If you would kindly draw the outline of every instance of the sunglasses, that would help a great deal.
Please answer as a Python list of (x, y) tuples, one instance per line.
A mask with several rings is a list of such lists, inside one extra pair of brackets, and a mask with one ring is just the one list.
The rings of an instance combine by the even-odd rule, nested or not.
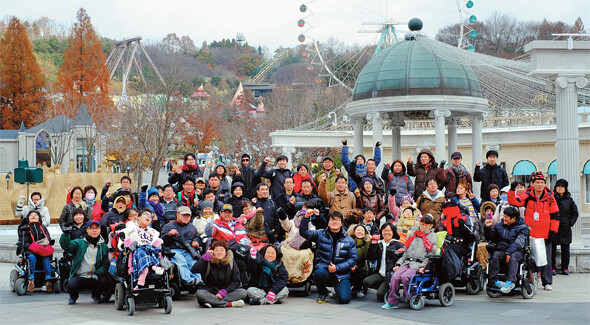
[(242, 162), (249, 161), (249, 159), (242, 159)]

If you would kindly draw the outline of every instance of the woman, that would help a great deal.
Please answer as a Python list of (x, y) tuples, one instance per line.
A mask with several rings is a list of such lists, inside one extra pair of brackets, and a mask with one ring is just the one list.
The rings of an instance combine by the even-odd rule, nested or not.
[(231, 196), (227, 194), (224, 199), (225, 203), (232, 205), (233, 209), (233, 218), (239, 218), (242, 210), (242, 200), (247, 199), (244, 195), (245, 188), (243, 183), (239, 182), (234, 182), (231, 187)]
[(308, 172), (309, 172), (309, 169), (307, 165), (308, 164), (302, 163), (298, 165), (296, 170), (297, 172), (293, 177), (294, 185), (294, 189), (295, 193), (301, 193), (302, 181), (304, 180), (308, 180), (312, 181), (314, 192), (318, 193), (317, 192), (316, 185), (314, 184), (312, 179)]
[[(45, 277), (45, 283), (46, 291), (51, 292), (52, 290), (52, 283), (47, 280), (51, 279), (51, 263), (50, 256), (42, 256), (32, 250), (34, 250), (34, 248), (30, 246), (36, 243), (34, 246), (48, 246), (51, 240), (49, 232), (46, 227), (41, 224), (40, 219), (40, 213), (32, 209), (22, 221), (18, 229), (18, 235), (19, 243), (24, 243), (21, 248), (29, 262), (29, 276), (28, 291), (33, 292), (35, 288), (35, 274), (36, 264), (39, 259), (42, 263)], [(26, 225), (28, 226), (28, 230), (20, 230)]]
[[(425, 182), (428, 178), (432, 178), (436, 179), (437, 173), (439, 168), (438, 167), (433, 154), (429, 149), (423, 149), (418, 155), (416, 165), (412, 161), (412, 156), (409, 157), (407, 163), (407, 171), (408, 175), (416, 177), (415, 181), (415, 185), (414, 200), (417, 200), (419, 196), (423, 193), (426, 188), (426, 184)], [(438, 190), (442, 189), (441, 184), (438, 184)]]
[(82, 238), (87, 234), (86, 230), (87, 226), (86, 225), (89, 219), (84, 210), (80, 208), (76, 208), (73, 212), (73, 219), (72, 230), (70, 233), (70, 239), (72, 240)]
[(555, 196), (559, 209), (560, 222), (558, 232), (553, 241), (552, 250), (552, 272), (555, 276), (557, 270), (555, 258), (557, 245), (561, 245), (561, 269), (563, 275), (569, 275), (570, 247), (572, 240), (572, 233), (571, 229), (578, 219), (578, 209), (568, 190), (568, 182), (564, 179), (560, 179), (556, 181), (554, 189)]
[(286, 287), (289, 275), (285, 267), (282, 262), (282, 254), (274, 245), (269, 245), (262, 248), (260, 252), (253, 246), (250, 251), (250, 257), (248, 260), (248, 271), (251, 275), (250, 282), (251, 286), (247, 290), (250, 305), (272, 304), (281, 303), (281, 299), (287, 298), (289, 292), (287, 287)]
[(368, 261), (376, 261), (375, 273), (365, 278), (363, 282), (363, 287), (377, 289), (376, 297), (378, 301), (383, 301), (389, 286), (389, 280), (391, 277), (395, 263), (398, 259), (404, 246), (399, 240), (399, 236), (394, 225), (390, 223), (385, 223), (380, 230), (380, 235), (373, 236), (368, 252)]
[(428, 254), (436, 252), (437, 246), (437, 238), (433, 230), (434, 224), (434, 219), (432, 215), (426, 213), (421, 220), (419, 228), (415, 230), (407, 240), (405, 244), (406, 249), (401, 257), (393, 268), (394, 273), (389, 284), (389, 294), (386, 303), (381, 307), (384, 309), (394, 309), (398, 308), (400, 283), (403, 283), (405, 289), (409, 288), (409, 283), (412, 276), (417, 273), (423, 274), (429, 261)]
[(456, 195), (454, 196), (454, 200), (460, 209), (464, 209), (468, 211), (471, 222), (474, 226), (478, 221), (479, 217), (478, 217), (481, 207), (479, 202), (471, 190), (471, 185), (468, 183), (458, 183), (456, 190)]
[[(280, 249), (283, 256), (283, 261), (289, 275), (289, 281), (296, 284), (306, 281), (313, 271), (313, 260), (314, 256), (311, 249), (311, 242), (308, 241), (299, 234), (299, 226), (302, 219), (308, 210), (313, 214), (315, 205), (317, 201), (313, 200), (305, 203), (302, 209), (297, 213), (293, 219), (289, 219), (286, 214), (280, 215), (280, 222), (282, 227), (288, 234)], [(315, 229), (312, 224), (309, 229)]]
[(64, 224), (73, 222), (73, 212), (76, 208), (80, 208), (85, 211), (87, 216), (92, 215), (92, 207), (87, 205), (87, 203), (83, 201), (83, 191), (81, 187), (77, 186), (72, 189), (70, 193), (71, 201), (63, 207), (62, 212), (60, 216), (59, 223), (60, 228), (63, 230)]
[(191, 272), (201, 274), (205, 285), (198, 290), (196, 295), (198, 302), (201, 306), (209, 308), (216, 307), (242, 307), (247, 294), (245, 289), (240, 288), (240, 271), (236, 263), (232, 252), (225, 241), (216, 241), (211, 244), (209, 250), (191, 267)]
[(400, 205), (403, 198), (407, 195), (414, 196), (414, 185), (410, 178), (406, 173), (406, 168), (402, 161), (398, 159), (394, 161), (391, 165), (388, 162), (384, 167), (381, 176), (386, 185), (388, 194), (395, 196), (395, 203), (398, 207)]
[(373, 208), (375, 212), (376, 220), (379, 222), (386, 212), (386, 209), (383, 201), (376, 191), (374, 184), (373, 179), (369, 177), (363, 178), (361, 187), (354, 193), (357, 197), (357, 208), (363, 209), (369, 207)]
[(356, 265), (351, 270), (351, 277), (350, 281), (352, 286), (352, 294), (358, 298), (364, 297), (363, 282), (367, 275), (367, 257), (370, 244), (370, 239), (371, 237), (364, 226), (360, 224), (350, 226), (348, 233), (350, 237), (352, 237), (355, 242), (358, 258)]

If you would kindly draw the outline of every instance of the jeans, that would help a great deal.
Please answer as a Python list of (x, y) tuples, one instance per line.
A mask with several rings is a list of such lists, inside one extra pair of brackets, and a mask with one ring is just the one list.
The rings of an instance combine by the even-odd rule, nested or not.
[(352, 300), (351, 285), (349, 279), (344, 279), (339, 281), (336, 274), (330, 273), (327, 269), (321, 268), (314, 271), (314, 277), (318, 294), (325, 296), (327, 295), (327, 286), (331, 286), (334, 288), (338, 302), (342, 304), (347, 304)]
[(561, 246), (561, 263), (560, 268), (561, 270), (565, 270), (569, 269), (570, 255), (570, 246), (569, 244), (565, 245), (556, 243), (554, 242), (552, 245), (552, 251), (551, 255), (552, 267), (553, 270), (557, 270), (556, 263), (556, 250), (558, 245)]
[(50, 257), (44, 257), (38, 256), (32, 253), (30, 253), (27, 257), (29, 261), (29, 279), (34, 279), (34, 274), (38, 257), (40, 258), (42, 263), (43, 263), (43, 267), (45, 276), (45, 280), (50, 279), (51, 277), (51, 262)]
[(77, 300), (79, 296), (79, 291), (85, 289), (92, 289), (92, 297), (100, 298), (101, 294), (107, 291), (110, 285), (110, 281), (107, 275), (102, 275), (98, 277), (98, 281), (92, 278), (85, 278), (74, 276), (70, 279), (67, 285), (67, 290), (70, 296), (73, 300)]
[(175, 264), (179, 271), (180, 277), (184, 283), (189, 283), (199, 276), (191, 272), (191, 268), (195, 262), (196, 262), (192, 256), (188, 251), (181, 249), (172, 249), (171, 251), (175, 253), (171, 260), (171, 262)]
[[(504, 263), (506, 258), (506, 251), (495, 251), (489, 263), (489, 271), (488, 276), (491, 284), (498, 280), (497, 274), (499, 273), (500, 267), (500, 263)], [(508, 273), (507, 275), (508, 281), (515, 283), (517, 279), (517, 274), (519, 266), (523, 259), (523, 252), (517, 251), (512, 254), (508, 263)]]
[(404, 286), (404, 290), (408, 290), (411, 277), (416, 274), (418, 270), (410, 268), (408, 265), (403, 265), (398, 268), (394, 273), (391, 279), (389, 289), (389, 293), (387, 303), (394, 305), (399, 305), (399, 295), (398, 297), (400, 286), (400, 281)]

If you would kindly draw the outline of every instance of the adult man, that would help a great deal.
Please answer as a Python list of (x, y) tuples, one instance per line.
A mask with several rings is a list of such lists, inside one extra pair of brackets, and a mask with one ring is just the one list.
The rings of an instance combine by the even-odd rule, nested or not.
[(195, 181), (195, 188), (196, 196), (200, 199), (198, 200), (203, 200), (204, 198), (204, 193), (203, 193), (207, 186), (207, 185), (204, 178), (202, 177), (198, 177)]
[(364, 178), (367, 177), (372, 178), (374, 186), (377, 193), (380, 198), (384, 198), (385, 190), (383, 181), (375, 172), (377, 165), (376, 161), (372, 159), (369, 159), (366, 164), (366, 172), (358, 173), (356, 169), (350, 171), (350, 177), (353, 178), (359, 187), (359, 190), (363, 189), (361, 185)]
[(220, 176), (217, 174), (213, 174), (209, 177), (208, 184), (208, 188), (214, 193), (217, 200), (219, 201), (223, 201), (224, 197), (229, 194), (229, 188), (227, 189), (221, 187), (220, 185), (221, 179), (220, 181)]
[(472, 180), (471, 176), (467, 170), (462, 164), (462, 156), (460, 152), (453, 152), (451, 155), (451, 165), (446, 169), (444, 169), (445, 161), (441, 161), (437, 175), (437, 179), (439, 183), (445, 186), (445, 190), (447, 198), (455, 196), (456, 188), (459, 183), (466, 183), (472, 186)]
[(165, 211), (168, 210), (172, 210), (176, 211), (177, 207), (181, 205), (175, 196), (174, 188), (173, 188), (171, 184), (166, 184), (163, 188), (163, 195), (160, 201), (163, 205), (165, 209)]
[(199, 167), (196, 161), (196, 156), (192, 153), (187, 153), (184, 157), (184, 163), (180, 169), (177, 165), (176, 172), (170, 175), (168, 179), (168, 183), (173, 185), (178, 183), (177, 187), (177, 191), (181, 190), (182, 185), (187, 177), (192, 176), (193, 180), (199, 177), (203, 177), (203, 172)]
[[(366, 172), (366, 167), (365, 165), (366, 161), (365, 157), (361, 154), (355, 156), (352, 162), (350, 160), (348, 156), (348, 151), (347, 140), (343, 138), (342, 143), (341, 160), (345, 169), (346, 169), (349, 174), (348, 185), (350, 191), (354, 192), (358, 186), (357, 185), (356, 181), (352, 179), (351, 174), (351, 168), (355, 168), (359, 174)], [(377, 167), (381, 161), (381, 150), (380, 148), (381, 142), (377, 142), (375, 146), (373, 159)]]
[(490, 200), (488, 187), (492, 184), (495, 184), (500, 189), (510, 184), (506, 171), (497, 163), (498, 156), (498, 152), (494, 150), (489, 150), (486, 154), (487, 164), (482, 168), (480, 168), (481, 164), (478, 160), (476, 163), (473, 180), (477, 182), (481, 182), (481, 190), (480, 195), (483, 201), (488, 201)]
[[(130, 193), (131, 199), (133, 205), (138, 206), (138, 194), (131, 189), (131, 178), (125, 175), (121, 177), (120, 181), (121, 183), (121, 188), (114, 192), (109, 192), (109, 188), (112, 184), (111, 180), (107, 180), (101, 191), (101, 197), (104, 200), (105, 195), (108, 196), (108, 201), (111, 202), (118, 196), (119, 196), (122, 190)], [(108, 193), (112, 193), (114, 194), (109, 195)]]
[(274, 201), (277, 207), (282, 209), (287, 215), (291, 220), (297, 212), (297, 209), (295, 205), (297, 200), (298, 195), (294, 191), (294, 181), (292, 177), (287, 177), (284, 182), (284, 192), (277, 198), (273, 198)]
[(328, 192), (332, 192), (334, 190), (336, 178), (340, 175), (340, 170), (334, 168), (334, 162), (333, 158), (329, 156), (325, 156), (322, 161), (322, 171), (321, 171), (315, 175), (315, 184), (319, 184), (320, 180), (323, 179), (323, 175), (325, 175), (326, 187)]
[(196, 227), (191, 222), (191, 209), (186, 206), (180, 206), (177, 211), (177, 219), (168, 223), (162, 228), (161, 237), (165, 246), (171, 249), (175, 254), (170, 261), (177, 266), (182, 282), (190, 285), (199, 283), (199, 278), (197, 274), (191, 272), (191, 268), (200, 256), (194, 256), (196, 252), (194, 249), (202, 246), (201, 239), (198, 234)]
[(281, 242), (284, 238), (284, 231), (281, 225), (279, 220), (276, 215), (277, 207), (274, 201), (269, 198), (269, 190), (268, 186), (264, 183), (260, 183), (257, 187), (257, 197), (252, 200), (256, 208), (262, 208), (263, 212), (265, 227), (267, 234), (269, 238), (269, 242), (273, 243), (275, 240)]
[(205, 201), (208, 201), (212, 203), (213, 207), (213, 211), (216, 213), (220, 213), (223, 205), (216, 197), (214, 192), (211, 189), (207, 188), (203, 191), (203, 194), (204, 200), (199, 203), (197, 209), (193, 209), (193, 212), (195, 216), (198, 212), (202, 211), (203, 207), (201, 203)]
[(443, 195), (442, 191), (438, 190), (438, 184), (435, 178), (430, 177), (425, 181), (426, 189), (418, 198), (416, 202), (417, 207), (420, 211), (422, 215), (431, 214), (435, 220), (435, 224), (438, 224), (441, 218), (442, 206), (445, 200), (445, 196)]
[(267, 170), (266, 167), (270, 161), (270, 157), (266, 157), (259, 167), (258, 174), (261, 178), (262, 177), (269, 179), (271, 183), (270, 189), (271, 197), (274, 198), (279, 197), (284, 190), (284, 182), (287, 177), (293, 177), (294, 173), (292, 170), (285, 168), (287, 167), (288, 159), (285, 155), (281, 155), (276, 158), (278, 168), (275, 168)]
[(16, 208), (16, 215), (22, 219), (23, 218), (28, 215), (28, 211), (35, 210), (39, 211), (42, 221), (43, 226), (48, 227), (50, 223), (50, 218), (49, 209), (45, 205), (45, 200), (39, 192), (32, 192), (29, 197), (28, 203), (25, 207), (25, 196), (20, 196)]
[[(493, 219), (486, 219), (484, 231), (485, 237), (490, 243), (495, 244), (495, 250), (493, 254), (489, 265), (488, 282), (499, 288), (502, 293), (509, 293), (515, 286), (519, 264), (523, 259), (524, 255), (524, 251), (529, 234), (529, 228), (520, 217), (519, 212), (515, 207), (509, 207), (504, 210), (504, 217), (502, 221), (493, 225)], [(504, 283), (498, 280), (498, 273), (500, 269), (500, 263), (504, 261), (508, 266), (508, 280)]]
[(332, 286), (335, 291), (336, 297), (339, 303), (344, 304), (349, 303), (352, 297), (350, 280), (350, 271), (356, 264), (358, 257), (355, 242), (351, 237), (347, 236), (343, 228), (343, 216), (338, 212), (329, 213), (328, 228), (319, 230), (309, 230), (310, 217), (316, 212), (309, 208), (301, 222), (299, 231), (301, 236), (317, 244), (316, 249), (316, 265), (314, 273), (315, 282), (318, 292), (317, 303), (326, 303), (327, 286)]
[[(547, 258), (547, 261), (551, 261), (552, 246), (552, 242), (559, 228), (560, 218), (558, 205), (552, 192), (546, 185), (545, 176), (540, 172), (536, 172), (531, 175), (532, 188), (522, 194), (518, 195), (514, 192), (518, 182), (512, 182), (510, 190), (508, 193), (508, 204), (518, 207), (525, 207), (525, 222), (530, 228), (530, 236), (536, 238), (544, 238)], [(541, 275), (542, 283), (546, 291), (551, 291), (552, 277), (552, 266), (550, 262), (542, 268)]]
[(346, 217), (351, 210), (356, 208), (356, 200), (353, 193), (348, 190), (347, 185), (347, 181), (345, 177), (340, 175), (335, 179), (335, 189), (329, 193), (327, 190), (327, 184), (325, 180), (327, 177), (325, 174), (321, 176), (321, 180), (319, 184), (319, 196), (322, 200), (329, 208), (330, 213), (337, 211)]
[(220, 219), (212, 220), (214, 218), (208, 218), (205, 228), (205, 234), (215, 240), (219, 240), (226, 241), (231, 248), (237, 243), (244, 245), (249, 245), (250, 241), (247, 235), (247, 232), (242, 223), (237, 218), (233, 218), (233, 207), (229, 204), (224, 204), (220, 214)]
[(249, 166), (251, 158), (249, 154), (243, 154), (241, 158), (241, 163), (239, 168), (235, 172), (232, 176), (234, 182), (241, 182), (244, 184), (245, 190), (244, 196), (248, 197), (250, 199), (256, 197), (256, 187), (260, 182), (260, 178), (257, 170), (256, 170)]
[(96, 303), (102, 302), (101, 295), (108, 289), (110, 281), (107, 272), (109, 264), (108, 255), (108, 248), (101, 236), (101, 228), (98, 222), (93, 219), (87, 222), (86, 237), (73, 240), (71, 240), (70, 235), (72, 227), (63, 227), (64, 232), (60, 238), (60, 245), (64, 251), (72, 254), (73, 260), (70, 272), (67, 286), (67, 290), (70, 296), (68, 304), (75, 304), (79, 296), (79, 291), (83, 289), (92, 289), (91, 299)]
[(196, 198), (197, 198), (195, 188), (195, 179), (191, 176), (187, 176), (182, 184), (182, 191), (178, 192), (177, 196), (178, 202), (182, 205), (189, 207), (192, 207)]

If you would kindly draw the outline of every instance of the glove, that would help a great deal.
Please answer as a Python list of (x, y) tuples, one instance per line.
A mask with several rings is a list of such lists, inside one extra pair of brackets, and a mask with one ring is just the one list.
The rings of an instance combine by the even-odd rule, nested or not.
[(445, 163), (446, 165), (446, 160), (441, 160), (440, 165), (439, 163), (439, 168), (444, 169)]
[(266, 296), (266, 299), (270, 302), (274, 302), (276, 296), (274, 292), (270, 291), (269, 291)]
[(376, 148), (380, 147), (381, 143), (382, 142), (376, 142), (375, 147), (378, 147)]
[(91, 277), (91, 279), (96, 280), (94, 281), (98, 281), (98, 276), (95, 274), (94, 273)]
[(220, 290), (219, 290), (217, 294), (219, 294), (222, 298), (226, 296), (227, 296), (227, 291), (223, 289), (222, 289)]
[(62, 232), (65, 233), (70, 233), (73, 229), (72, 224), (71, 222), (68, 222), (64, 223), (64, 224), (62, 228)]
[(284, 211), (282, 207), (279, 207), (276, 211), (276, 213), (278, 216), (280, 220), (286, 220), (288, 216), (286, 212)]
[(347, 146), (347, 141), (348, 140), (344, 139), (342, 141), (343, 146)]
[(397, 191), (396, 189), (390, 189), (389, 194), (390, 192), (391, 197), (392, 196), (396, 195)]
[(257, 249), (255, 247), (251, 247), (253, 248), (250, 248), (250, 256), (252, 259), (256, 259)]
[(141, 192), (146, 192), (148, 187), (148, 185), (145, 185), (141, 187)]
[(513, 181), (510, 186), (510, 191), (515, 191), (516, 187), (517, 187), (518, 183), (517, 181)]
[(202, 254), (202, 259), (206, 260), (204, 261), (209, 261), (212, 257), (212, 255), (208, 252), (206, 253), (203, 255)]
[(549, 242), (553, 242), (554, 239), (556, 235), (556, 232), (552, 231), (549, 231), (548, 237), (547, 240)]

